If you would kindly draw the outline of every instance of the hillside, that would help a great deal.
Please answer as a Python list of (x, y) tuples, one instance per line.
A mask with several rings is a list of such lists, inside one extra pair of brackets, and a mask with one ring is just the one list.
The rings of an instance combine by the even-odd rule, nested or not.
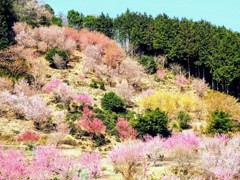
[[(0, 179), (123, 179), (127, 180), (144, 179), (217, 179), (224, 180), (240, 178), (240, 139), (239, 135), (240, 125), (240, 108), (239, 99), (221, 92), (211, 89), (204, 79), (195, 77), (180, 64), (174, 63), (165, 63), (168, 59), (164, 54), (158, 56), (140, 55), (136, 52), (129, 53), (113, 39), (97, 31), (82, 28), (78, 29), (65, 26), (48, 20), (55, 17), (49, 6), (29, 0), (25, 3), (19, 5), (20, 1), (13, 3), (13, 10), (17, 15), (18, 20), (7, 32), (14, 35), (14, 41), (10, 35), (5, 37), (10, 41), (1, 46), (3, 41), (0, 37), (0, 103), (0, 157)], [(36, 19), (28, 19), (18, 7), (21, 5), (27, 14), (30, 5), (35, 7)], [(70, 21), (70, 26), (75, 27)]]

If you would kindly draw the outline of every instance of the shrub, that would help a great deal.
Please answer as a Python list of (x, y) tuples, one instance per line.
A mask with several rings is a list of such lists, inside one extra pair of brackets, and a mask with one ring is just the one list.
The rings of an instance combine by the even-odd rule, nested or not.
[(232, 96), (219, 92), (215, 91), (211, 91), (211, 92), (207, 94), (204, 98), (204, 102), (207, 107), (209, 112), (218, 111), (223, 111), (228, 113), (235, 119), (240, 121), (240, 104), (238, 103), (238, 99)]
[(93, 78), (91, 85), (90, 83), (90, 87), (98, 89), (96, 88), (100, 88), (101, 90), (105, 90), (105, 86), (103, 81), (98, 81), (94, 79)]
[(211, 113), (211, 118), (208, 123), (207, 130), (207, 132), (211, 134), (222, 133), (227, 133), (232, 130), (233, 126), (233, 122), (230, 115), (227, 113), (223, 111), (216, 111)]
[(113, 92), (108, 92), (110, 93), (105, 93), (101, 100), (101, 105), (104, 110), (108, 110), (116, 112), (123, 112), (124, 110), (124, 102), (122, 98), (118, 96)]
[(118, 120), (116, 124), (116, 129), (119, 134), (119, 135), (122, 140), (125, 139), (135, 139), (137, 135), (137, 131), (132, 128), (129, 126), (129, 122), (127, 121), (123, 118), (118, 118)]
[(149, 95), (145, 95), (144, 97), (140, 99), (139, 104), (143, 107), (141, 108), (148, 109), (146, 108), (153, 109), (158, 108), (162, 111), (164, 111), (168, 113), (171, 118), (177, 119), (177, 115), (179, 111), (186, 111), (190, 113), (196, 113), (196, 111), (198, 111), (202, 113), (206, 113), (207, 109), (204, 105), (195, 95), (189, 94), (178, 93), (163, 91), (158, 91), (152, 94), (150, 92)]
[(186, 129), (190, 126), (188, 124), (190, 121), (190, 117), (189, 113), (182, 111), (181, 110), (178, 114), (179, 125), (181, 127), (179, 128)]
[(146, 73), (150, 74), (154, 74), (157, 70), (157, 65), (154, 59), (154, 57), (150, 56), (142, 56), (139, 62), (144, 66)]
[(64, 69), (66, 66), (69, 60), (69, 58), (66, 52), (65, 51), (54, 48), (50, 50), (46, 53), (46, 59), (53, 65), (58, 69)]
[(169, 119), (166, 113), (161, 111), (158, 108), (154, 110), (149, 109), (147, 110), (146, 111), (144, 115), (139, 115), (137, 119), (136, 120), (134, 127), (138, 132), (140, 136), (142, 136), (148, 134), (152, 136), (156, 136), (156, 135), (160, 134), (166, 137), (167, 136), (169, 135), (168, 125)]

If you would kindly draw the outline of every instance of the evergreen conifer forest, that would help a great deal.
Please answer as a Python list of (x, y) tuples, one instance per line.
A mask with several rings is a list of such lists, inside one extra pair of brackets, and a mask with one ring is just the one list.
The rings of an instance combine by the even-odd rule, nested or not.
[(133, 12), (128, 9), (114, 18), (106, 13), (98, 15), (87, 15), (75, 10), (69, 10), (67, 14), (58, 15), (50, 5), (36, 0), (0, 0), (0, 180), (52, 180), (89, 180), (93, 179), (108, 180), (240, 180), (240, 34), (223, 26), (217, 26), (205, 20), (195, 21), (185, 18), (170, 17), (166, 14), (160, 14), (154, 17), (146, 13)]

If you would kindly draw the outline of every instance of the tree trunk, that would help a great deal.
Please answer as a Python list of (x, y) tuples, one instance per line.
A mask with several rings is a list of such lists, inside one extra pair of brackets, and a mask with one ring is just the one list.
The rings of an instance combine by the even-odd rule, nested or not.
[(188, 72), (189, 82), (190, 80), (191, 75), (190, 68), (190, 61), (188, 57)]

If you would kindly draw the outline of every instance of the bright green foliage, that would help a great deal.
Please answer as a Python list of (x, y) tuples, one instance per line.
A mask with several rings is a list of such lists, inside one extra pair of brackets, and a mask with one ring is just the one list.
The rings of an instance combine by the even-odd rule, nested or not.
[(165, 137), (169, 135), (170, 133), (168, 129), (168, 125), (169, 119), (166, 113), (159, 110), (159, 108), (158, 108), (154, 110), (149, 109), (147, 110), (146, 111), (144, 115), (139, 115), (133, 125), (134, 127), (138, 132), (140, 136), (144, 136), (144, 135), (148, 134), (152, 136), (155, 136), (159, 134)]
[(140, 60), (140, 64), (142, 64), (144, 66), (146, 73), (150, 74), (154, 74), (157, 70), (157, 65), (154, 59), (154, 57), (150, 56), (142, 56)]
[(61, 18), (54, 16), (52, 18), (52, 24), (55, 25), (62, 27), (60, 26), (62, 26), (62, 22)]
[(15, 21), (15, 17), (13, 9), (13, 0), (1, 0), (0, 3), (0, 50), (4, 49), (10, 45), (13, 38), (13, 34), (12, 27)]
[(189, 127), (188, 123), (189, 123), (191, 119), (189, 113), (182, 111), (181, 110), (178, 114), (179, 125), (181, 127), (179, 128), (186, 129)]
[(83, 28), (83, 21), (84, 17), (82, 13), (81, 15), (79, 12), (72, 10), (71, 9), (68, 13), (67, 17), (68, 21), (70, 27), (77, 29), (79, 29)]
[(102, 99), (101, 100), (101, 105), (104, 110), (109, 110), (115, 112), (123, 112), (124, 110), (124, 105), (125, 107), (124, 101), (121, 97), (117, 96), (114, 92), (108, 92), (110, 93), (105, 93)]
[(99, 16), (86, 16), (84, 19), (84, 28), (86, 28), (91, 31), (95, 30), (102, 33), (111, 38), (113, 37), (113, 20), (109, 17), (108, 13), (107, 15), (104, 15), (103, 13)]
[(227, 133), (232, 130), (233, 126), (233, 122), (230, 115), (227, 113), (223, 111), (216, 111), (211, 114), (211, 118), (208, 123), (207, 130), (207, 132), (211, 134), (222, 133)]
[(69, 59), (68, 55), (65, 51), (54, 48), (50, 50), (46, 53), (46, 56), (45, 56), (47, 60), (52, 64), (50, 65), (54, 65), (54, 67), (58, 67), (54, 59), (57, 54), (60, 58), (61, 58), (65, 65), (68, 63)]

